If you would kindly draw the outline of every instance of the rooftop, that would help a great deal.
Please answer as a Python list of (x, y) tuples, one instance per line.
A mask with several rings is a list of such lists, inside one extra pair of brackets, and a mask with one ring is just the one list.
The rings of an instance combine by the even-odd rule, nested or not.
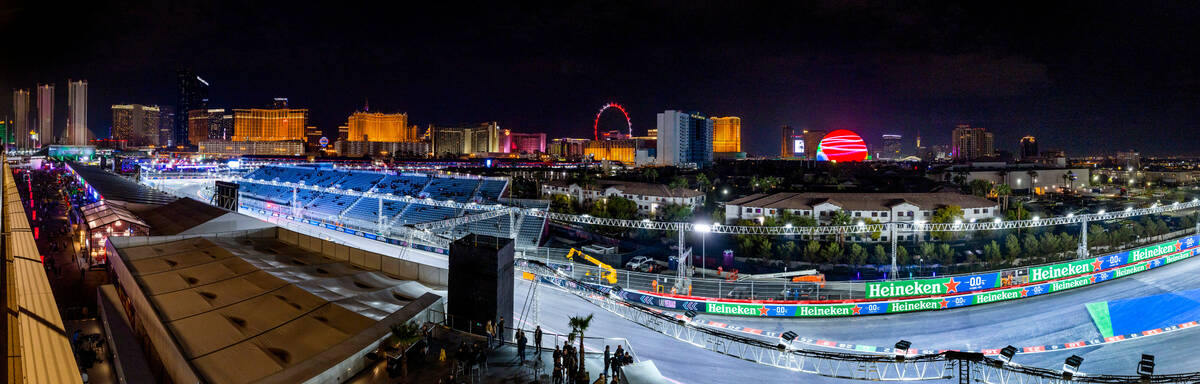
[(925, 210), (930, 210), (945, 206), (956, 205), (962, 208), (980, 208), (997, 206), (996, 202), (976, 196), (945, 192), (935, 193), (790, 193), (754, 194), (731, 201), (725, 204), (765, 208), (810, 210), (815, 206), (824, 203), (829, 203), (846, 210), (859, 211), (883, 211), (900, 204), (906, 203), (914, 205)]
[(142, 185), (123, 177), (104, 170), (96, 166), (85, 165), (78, 163), (70, 163), (69, 167), (74, 171), (105, 200), (119, 201), (128, 203), (158, 205), (168, 204), (178, 198), (167, 194)]
[(586, 190), (605, 190), (609, 188), (615, 188), (625, 193), (646, 196), (681, 197), (694, 197), (703, 195), (703, 193), (692, 189), (684, 188), (670, 188), (664, 184), (611, 180), (598, 180), (594, 187), (587, 186), (567, 181), (556, 180), (545, 183), (547, 184), (564, 188), (572, 185), (576, 185)]
[(154, 237), (121, 239), (111, 242), (120, 259), (114, 269), (124, 269), (136, 283), (186, 361), (204, 382), (238, 383), (259, 381), (294, 382), (303, 381), (329, 369), (361, 349), (346, 346), (353, 340), (373, 340), (384, 335), (396, 314), (420, 299), (420, 306), (426, 306), (438, 293), (418, 282), (397, 279), (282, 242), (274, 238), (210, 238), (200, 237), (154, 243)]

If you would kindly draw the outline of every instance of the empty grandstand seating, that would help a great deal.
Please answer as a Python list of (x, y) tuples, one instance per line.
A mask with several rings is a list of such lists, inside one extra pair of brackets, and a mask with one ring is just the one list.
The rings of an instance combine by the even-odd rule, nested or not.
[(474, 179), (442, 178), (434, 178), (425, 187), (422, 192), (428, 193), (430, 197), (436, 200), (451, 200), (462, 203), (470, 201), (481, 181)]
[[(508, 180), (454, 177), (440, 177), (418, 174), (393, 174), (335, 169), (321, 169), (298, 166), (263, 166), (246, 175), (241, 183), (240, 191), (249, 201), (262, 201), (252, 205), (272, 210), (269, 203), (274, 203), (277, 209), (289, 206), (293, 199), (293, 188), (264, 184), (271, 181), (322, 187), (333, 187), (340, 190), (360, 192), (370, 192), (413, 197), (427, 196), (436, 201), (452, 200), (461, 204), (473, 201), (498, 202), (530, 208), (548, 209), (548, 202), (535, 200), (518, 200), (501, 198), (508, 186)], [(304, 208), (304, 216), (373, 231), (380, 215), (380, 202), (378, 198), (326, 190), (317, 191), (300, 188), (294, 192), (299, 205)], [(511, 223), (508, 215), (472, 222), (445, 233), (457, 238), (469, 232), (502, 237), (510, 237), (511, 225), (517, 225), (517, 248), (537, 247), (547, 221), (538, 217), (519, 215), (515, 224)], [(471, 209), (467, 210), (414, 203), (410, 204), (384, 199), (382, 216), (386, 225), (401, 225), (431, 222), (485, 211)]]

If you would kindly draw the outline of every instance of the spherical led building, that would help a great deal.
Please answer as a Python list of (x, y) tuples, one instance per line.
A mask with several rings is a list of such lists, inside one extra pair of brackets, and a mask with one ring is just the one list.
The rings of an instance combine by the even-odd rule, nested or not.
[(866, 144), (860, 136), (850, 130), (840, 129), (831, 132), (822, 138), (819, 144), (817, 155), (818, 160), (841, 162), (857, 162), (866, 160), (868, 155)]

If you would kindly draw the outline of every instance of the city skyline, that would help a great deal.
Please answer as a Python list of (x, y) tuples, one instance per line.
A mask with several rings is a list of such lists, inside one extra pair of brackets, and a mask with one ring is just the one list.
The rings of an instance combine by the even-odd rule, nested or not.
[[(491, 120), (516, 132), (546, 132), (549, 137), (586, 137), (596, 107), (612, 101), (627, 106), (636, 136), (655, 126), (656, 113), (669, 109), (704, 111), (712, 116), (741, 116), (745, 151), (767, 155), (778, 152), (774, 138), (782, 125), (815, 130), (852, 129), (870, 140), (886, 133), (901, 134), (910, 148), (918, 130), (929, 146), (942, 143), (956, 124), (983, 126), (996, 134), (997, 148), (1015, 152), (1021, 136), (1032, 135), (1074, 154), (1107, 153), (1133, 148), (1147, 154), (1195, 153), (1186, 143), (1200, 138), (1200, 76), (1188, 66), (1198, 49), (1174, 38), (1197, 12), (1189, 9), (1116, 9), (1099, 4), (1082, 7), (1037, 7), (980, 4), (929, 6), (898, 4), (824, 4), (754, 5), (688, 4), (696, 23), (737, 20), (736, 27), (710, 31), (685, 28), (681, 22), (647, 23), (672, 8), (666, 4), (555, 5), (537, 16), (494, 4), (459, 10), (426, 4), (404, 12), (413, 15), (413, 30), (454, 30), (389, 37), (370, 22), (356, 23), (366, 31), (333, 24), (319, 34), (307, 27), (363, 11), (357, 7), (288, 10), (267, 22), (238, 15), (255, 13), (252, 4), (240, 14), (225, 15), (222, 3), (182, 3), (171, 6), (152, 4), (132, 12), (91, 3), (65, 15), (64, 27), (45, 35), (14, 41), (11, 50), (31, 58), (0, 63), (0, 87), (33, 90), (39, 82), (63, 84), (69, 77), (89, 79), (89, 128), (98, 134), (112, 125), (107, 106), (121, 104), (176, 105), (177, 70), (189, 68), (211, 84), (210, 104), (217, 108), (250, 108), (279, 95), (291, 98), (293, 105), (311, 110), (311, 122), (332, 139), (345, 117), (369, 98), (381, 112), (408, 114), (417, 126)], [(32, 21), (52, 11), (46, 4), (13, 5), (0, 21), (0, 32), (14, 36), (35, 26)], [(60, 86), (54, 104), (66, 106), (66, 87)], [(57, 46), (57, 37), (82, 35), (88, 37)], [(65, 129), (65, 112), (55, 113), (56, 131)], [(1103, 20), (1117, 28), (1099, 29), (1086, 20)], [(0, 104), (12, 105), (12, 92), (1, 92)], [(608, 25), (633, 25), (627, 30), (608, 30)]]

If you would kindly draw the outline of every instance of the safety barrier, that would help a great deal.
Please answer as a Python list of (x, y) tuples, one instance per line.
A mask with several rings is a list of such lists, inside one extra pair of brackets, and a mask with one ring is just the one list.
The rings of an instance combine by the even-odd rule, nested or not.
[(1005, 301), (1058, 292), (1094, 284), (1138, 273), (1179, 261), (1200, 253), (1197, 241), (1200, 235), (1192, 235), (1172, 241), (1095, 258), (1027, 268), (1022, 275), (1013, 275), (1023, 282), (1014, 286), (1004, 287), (999, 286), (1002, 272), (946, 278), (867, 283), (867, 290), (880, 298), (908, 297), (921, 295), (932, 296), (923, 298), (882, 300), (826, 304), (783, 304), (776, 302), (748, 303), (736, 303), (668, 297), (639, 292), (623, 291), (619, 293), (622, 299), (660, 308), (720, 315), (781, 317), (834, 317), (887, 314), (956, 308)]

